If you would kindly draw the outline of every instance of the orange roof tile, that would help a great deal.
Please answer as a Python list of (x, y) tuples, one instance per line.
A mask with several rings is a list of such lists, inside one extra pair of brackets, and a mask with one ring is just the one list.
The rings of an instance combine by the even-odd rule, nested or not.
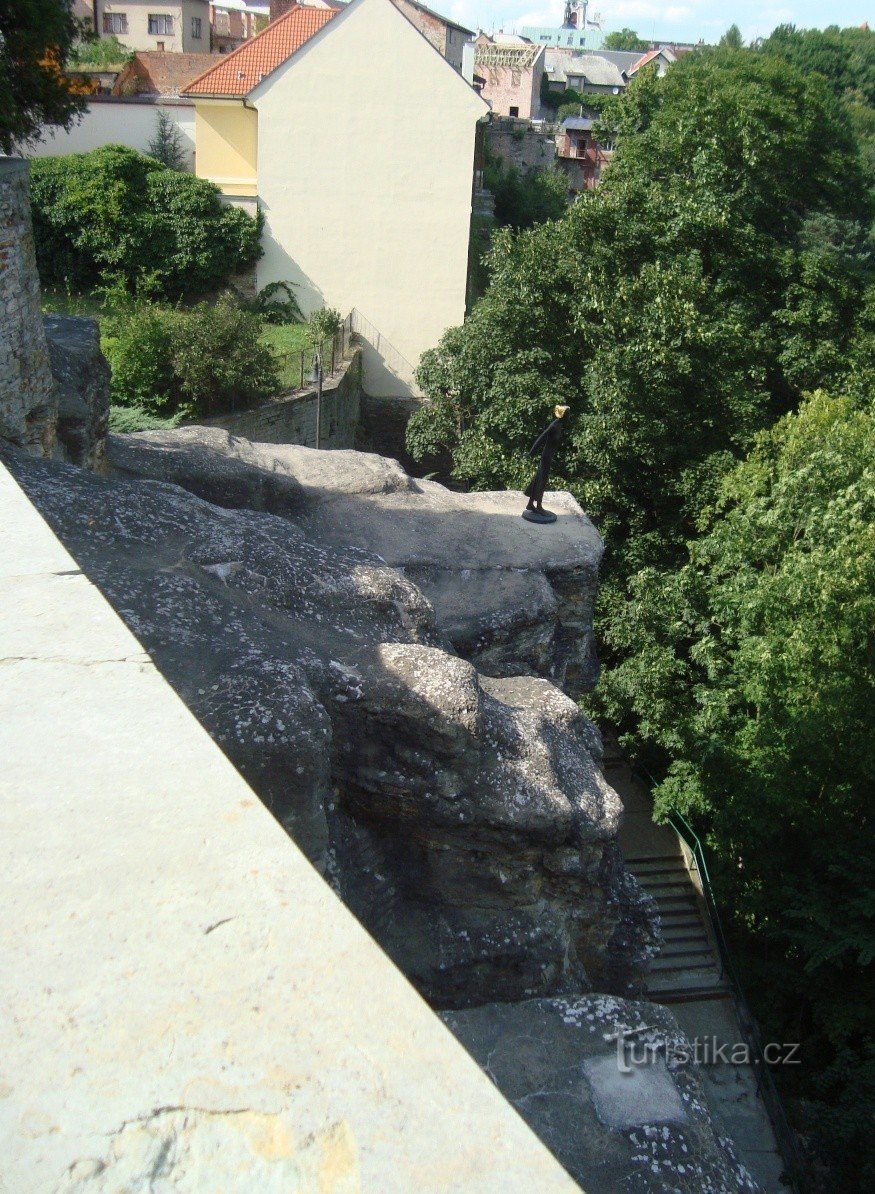
[(325, 9), (295, 5), (286, 14), (271, 22), (262, 32), (227, 55), (223, 55), (220, 62), (193, 80), (185, 90), (184, 94), (193, 96), (244, 97), (258, 85), (262, 79), (273, 72), (340, 11), (332, 8)]

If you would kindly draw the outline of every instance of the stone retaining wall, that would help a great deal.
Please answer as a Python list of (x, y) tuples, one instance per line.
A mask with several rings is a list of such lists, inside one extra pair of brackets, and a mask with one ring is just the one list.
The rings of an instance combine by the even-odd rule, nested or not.
[[(205, 425), (219, 427), (257, 443), (294, 444), (307, 447), (316, 447), (317, 414), (317, 390), (311, 387), (252, 409), (198, 422)], [(355, 447), (356, 434), (360, 418), (362, 394), (361, 381), (361, 349), (356, 348), (333, 377), (324, 377), (322, 397), (320, 447), (326, 449), (349, 449)]]
[(28, 163), (18, 159), (1, 159), (0, 164), (0, 434), (37, 455), (50, 456), (54, 450), (56, 418), (55, 389), (40, 309), (40, 295), (28, 194)]

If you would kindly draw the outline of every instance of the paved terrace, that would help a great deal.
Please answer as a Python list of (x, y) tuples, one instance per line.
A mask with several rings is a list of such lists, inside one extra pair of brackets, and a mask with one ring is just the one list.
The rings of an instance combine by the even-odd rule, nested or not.
[(137, 1188), (212, 1191), (518, 1191), (568, 1191), (578, 1189), (306, 861), (174, 693), (139, 645), (0, 466), (0, 676), (0, 1158), (0, 1189), (12, 1192)]

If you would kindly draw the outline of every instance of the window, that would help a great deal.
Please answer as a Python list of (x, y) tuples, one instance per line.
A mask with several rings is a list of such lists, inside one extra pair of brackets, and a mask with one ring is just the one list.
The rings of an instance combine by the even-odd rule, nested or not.
[(521, 72), (518, 70), (512, 70), (511, 75), (511, 85), (514, 87), (519, 87), (521, 84)]
[(148, 33), (151, 35), (173, 35), (173, 17), (159, 14), (148, 14)]
[(191, 20), (191, 37), (194, 39), (201, 39), (202, 35), (202, 18), (192, 17)]
[(510, 117), (519, 117), (519, 106), (511, 106), (509, 109), (509, 113)]
[(126, 13), (103, 13), (103, 34), (127, 34), (128, 30), (127, 16)]

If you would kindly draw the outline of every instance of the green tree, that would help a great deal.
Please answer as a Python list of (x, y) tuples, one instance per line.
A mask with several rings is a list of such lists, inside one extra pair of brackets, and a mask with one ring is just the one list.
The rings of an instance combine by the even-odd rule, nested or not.
[(736, 24), (732, 24), (721, 37), (718, 43), (720, 47), (731, 49), (742, 49), (744, 44), (740, 29)]
[(7, 154), (14, 153), (16, 145), (36, 139), (43, 124), (54, 124), (68, 129), (85, 105), (85, 97), (71, 93), (60, 69), (78, 33), (78, 25), (72, 14), (72, 0), (0, 0), (0, 150)]
[(870, 1127), (875, 1104), (871, 1049), (875, 1017), (869, 996), (875, 972), (875, 863), (872, 818), (875, 783), (875, 742), (871, 730), (875, 685), (872, 627), (875, 622), (875, 419), (871, 409), (819, 392), (760, 436), (748, 458), (726, 475), (680, 568), (640, 570), (632, 579), (614, 618), (614, 636), (626, 656), (604, 679), (598, 705), (628, 729), (628, 743), (665, 776), (654, 790), (658, 815), (680, 808), (707, 836), (713, 876), (745, 964), (751, 993), (768, 1032), (803, 1034), (802, 1077), (794, 1086), (817, 1110), (806, 1117), (832, 1172), (856, 1191), (870, 1188), (875, 1166)]
[(607, 50), (630, 51), (646, 51), (649, 45), (647, 41), (639, 37), (637, 32), (625, 26), (622, 30), (610, 32), (604, 39), (603, 46)]
[(185, 167), (185, 156), (179, 130), (177, 126), (165, 110), (159, 109), (157, 113), (155, 134), (148, 144), (147, 153), (168, 169), (182, 171)]

